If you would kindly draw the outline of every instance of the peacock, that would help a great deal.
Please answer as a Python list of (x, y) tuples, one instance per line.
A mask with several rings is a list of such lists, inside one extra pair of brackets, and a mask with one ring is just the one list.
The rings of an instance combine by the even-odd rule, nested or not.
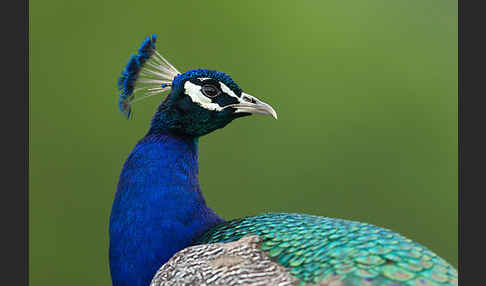
[[(145, 39), (136, 53), (132, 55), (118, 80), (119, 98), (119, 109), (126, 118), (131, 118), (133, 102), (169, 91), (154, 114), (148, 132), (138, 142), (124, 163), (117, 186), (109, 222), (109, 261), (113, 286), (139, 286), (156, 285), (184, 285), (184, 275), (202, 275), (192, 285), (447, 285), (458, 285), (458, 272), (453, 266), (422, 245), (392, 231), (366, 223), (334, 218), (292, 213), (267, 213), (256, 216), (226, 220), (220, 217), (206, 204), (198, 179), (198, 140), (202, 136), (224, 127), (235, 119), (255, 114), (268, 115), (277, 119), (277, 113), (270, 105), (243, 91), (233, 79), (225, 73), (207, 69), (194, 69), (181, 73), (156, 50), (156, 34)], [(211, 267), (216, 269), (212, 283), (207, 274)], [(199, 274), (194, 271), (196, 265), (201, 265)], [(265, 282), (260, 279), (266, 275), (271, 278)]]

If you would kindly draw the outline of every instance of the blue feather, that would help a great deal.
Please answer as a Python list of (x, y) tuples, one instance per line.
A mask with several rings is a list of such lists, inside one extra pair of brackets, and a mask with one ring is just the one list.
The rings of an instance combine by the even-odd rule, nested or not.
[(177, 251), (191, 243), (197, 234), (214, 225), (223, 221), (206, 204), (201, 192), (198, 180), (198, 162), (197, 140), (193, 138), (186, 138), (165, 133), (154, 134), (148, 133), (137, 145), (126, 160), (119, 181), (110, 219), (110, 266), (113, 284), (117, 286), (147, 286), (156, 270)]
[(117, 82), (118, 88), (121, 92), (119, 96), (119, 108), (122, 113), (129, 119), (131, 112), (130, 100), (131, 102), (136, 81), (140, 72), (147, 60), (151, 58), (155, 51), (156, 36), (154, 33), (150, 38), (150, 36), (145, 39), (138, 50), (138, 54), (133, 54), (130, 58)]

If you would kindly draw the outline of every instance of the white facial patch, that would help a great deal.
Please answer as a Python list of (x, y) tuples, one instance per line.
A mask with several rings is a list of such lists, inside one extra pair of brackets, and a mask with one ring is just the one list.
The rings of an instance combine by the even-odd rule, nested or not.
[(239, 102), (240, 100), (240, 98), (228, 87), (223, 83), (221, 82), (219, 82), (221, 87), (222, 91), (227, 94), (238, 99)]
[[(191, 100), (195, 103), (208, 110), (217, 111), (221, 111), (225, 108), (220, 106), (217, 103), (213, 103), (211, 99), (205, 96), (201, 91), (202, 87), (187, 80), (184, 85), (185, 93), (190, 96)], [(230, 88), (223, 83), (219, 82), (222, 92), (228, 95), (237, 99), (241, 103), (241, 98), (236, 95)], [(201, 79), (207, 79), (205, 78), (198, 78)]]
[(224, 107), (222, 107), (217, 104), (212, 102), (210, 98), (206, 97), (202, 92), (201, 90), (201, 86), (194, 84), (190, 81), (186, 81), (184, 85), (185, 91), (186, 94), (190, 96), (191, 100), (195, 103), (208, 110), (217, 111), (222, 111)]

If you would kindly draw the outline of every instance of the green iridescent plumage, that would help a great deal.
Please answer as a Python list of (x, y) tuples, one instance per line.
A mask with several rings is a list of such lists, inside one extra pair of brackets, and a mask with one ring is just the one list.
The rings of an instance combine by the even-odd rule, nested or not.
[(303, 285), (311, 285), (315, 284), (324, 285), (332, 281), (340, 281), (340, 285), (415, 285), (419, 286), (436, 285), (457, 285), (457, 271), (451, 265), (423, 246), (409, 239), (389, 230), (365, 223), (331, 218), (299, 214), (282, 214), (266, 214), (233, 220), (216, 226), (203, 234), (195, 244), (235, 241), (246, 235), (254, 234), (262, 237), (263, 241), (260, 247), (264, 251), (277, 262), (288, 268), (292, 274), (301, 280)]

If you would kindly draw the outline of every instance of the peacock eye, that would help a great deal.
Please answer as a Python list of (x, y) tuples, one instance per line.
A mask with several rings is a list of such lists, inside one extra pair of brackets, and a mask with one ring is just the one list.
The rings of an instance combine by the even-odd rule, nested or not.
[(218, 96), (220, 92), (219, 89), (214, 86), (215, 85), (205, 84), (207, 85), (203, 85), (201, 90), (204, 95), (208, 97), (214, 97)]

